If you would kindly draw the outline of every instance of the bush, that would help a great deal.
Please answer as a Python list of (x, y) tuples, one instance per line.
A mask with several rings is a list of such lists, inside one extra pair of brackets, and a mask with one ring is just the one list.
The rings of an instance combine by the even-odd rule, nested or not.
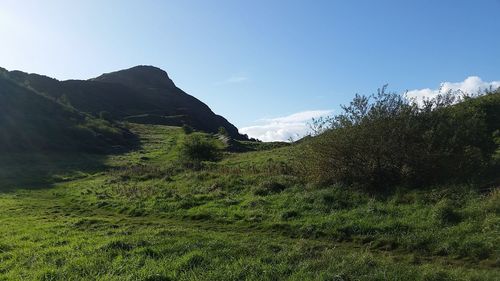
[(311, 142), (311, 157), (308, 159), (313, 161), (311, 167), (315, 168), (311, 174), (322, 181), (329, 182), (339, 182), (349, 184), (359, 184), (379, 188), (397, 183), (402, 180), (403, 175), (410, 177), (415, 173), (411, 163), (419, 158), (418, 150), (419, 134), (418, 107), (414, 104), (409, 103), (400, 95), (388, 93), (382, 87), (377, 95), (368, 97), (357, 95), (348, 106), (343, 106), (344, 113), (333, 117), (327, 120), (329, 129)]
[(324, 183), (341, 183), (366, 187), (377, 190), (390, 188), (397, 185), (419, 186), (437, 183), (472, 183), (499, 178), (494, 171), (498, 171), (499, 165), (494, 156), (499, 146), (495, 141), (494, 134), (500, 123), (500, 92), (491, 93), (475, 98), (464, 98), (458, 103), (453, 93), (439, 96), (420, 105), (402, 95), (387, 92), (384, 86), (376, 95), (366, 96), (357, 95), (348, 106), (342, 106), (344, 112), (336, 116), (313, 121), (313, 128), (319, 135), (307, 143), (308, 148), (303, 156), (303, 166), (307, 176)]
[(187, 135), (184, 141), (181, 145), (180, 152), (180, 157), (182, 162), (187, 166), (193, 168), (200, 168), (203, 161), (215, 161), (220, 160), (221, 156), (221, 149), (220, 144), (216, 140), (212, 139), (206, 135), (199, 133)]

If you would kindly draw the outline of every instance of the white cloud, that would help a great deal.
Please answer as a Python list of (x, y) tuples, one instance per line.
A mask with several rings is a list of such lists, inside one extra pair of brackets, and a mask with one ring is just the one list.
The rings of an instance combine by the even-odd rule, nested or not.
[(268, 119), (262, 119), (257, 122), (258, 124), (240, 129), (240, 133), (249, 135), (251, 137), (259, 139), (266, 142), (273, 141), (287, 141), (291, 138), (296, 139), (300, 138), (306, 135), (309, 131), (308, 124), (312, 118), (316, 118), (329, 115), (333, 112), (330, 110), (311, 110), (295, 113), (287, 116)]
[(436, 97), (439, 93), (446, 93), (449, 91), (455, 92), (458, 91), (469, 94), (475, 94), (481, 91), (488, 90), (491, 88), (494, 90), (500, 87), (500, 81), (493, 81), (489, 82), (483, 81), (480, 77), (476, 76), (470, 76), (461, 82), (442, 82), (439, 88), (435, 89), (425, 88), (427, 89), (420, 89), (408, 91), (407, 96), (411, 98), (415, 98), (419, 102), (424, 99)]

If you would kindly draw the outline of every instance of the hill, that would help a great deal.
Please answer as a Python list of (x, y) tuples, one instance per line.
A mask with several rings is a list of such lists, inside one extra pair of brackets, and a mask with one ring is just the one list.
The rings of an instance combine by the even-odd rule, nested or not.
[[(42, 154), (19, 148), (15, 153), (0, 152), (0, 280), (374, 280), (498, 280), (500, 248), (500, 193), (498, 182), (500, 92), (441, 106), (426, 111), (400, 102), (394, 94), (366, 103), (370, 109), (357, 120), (348, 114), (340, 115), (343, 126), (333, 126), (323, 134), (290, 144), (228, 140), (221, 135), (185, 130), (179, 127), (129, 123), (126, 128), (140, 139), (140, 146), (110, 154), (58, 152), (47, 149)], [(20, 84), (26, 73), (4, 71), (0, 80), (0, 111), (5, 147), (16, 149), (16, 143), (57, 145), (90, 143), (90, 147), (100, 147), (91, 141), (103, 141), (103, 148), (111, 144), (98, 135), (107, 130), (121, 130), (115, 123), (93, 117), (74, 109), (73, 102), (90, 103), (84, 98), (71, 100), (63, 93), (56, 98), (32, 89), (28, 85), (40, 83), (60, 91), (62, 85), (79, 84), (83, 81), (59, 81), (33, 74), (26, 83)], [(99, 78), (107, 81), (84, 81), (88, 86), (68, 89), (80, 89), (88, 87), (113, 91), (156, 95), (156, 88), (174, 87), (159, 70), (160, 81), (126, 71)], [(429, 184), (416, 185), (400, 178), (413, 179), (412, 167), (419, 168), (421, 163), (442, 167), (417, 174), (419, 179), (440, 179)], [(369, 172), (385, 171), (380, 168), (406, 173), (383, 173), (400, 181), (391, 181), (389, 176), (373, 189)], [(341, 172), (355, 173), (351, 183), (330, 165), (343, 164)], [(90, 128), (96, 137), (70, 133), (75, 128)], [(323, 182), (309, 168), (333, 177)], [(317, 157), (306, 157), (312, 146), (322, 153)], [(123, 85), (115, 82), (133, 79), (133, 85)], [(412, 164), (416, 156), (431, 160)], [(477, 173), (481, 181), (469, 180)], [(145, 85), (151, 85), (153, 89), (143, 90)], [(360, 156), (362, 161), (350, 162)]]
[(5, 70), (0, 69), (0, 151), (17, 151), (24, 150), (31, 151), (58, 150), (109, 151), (113, 146), (130, 145), (133, 138), (131, 133), (127, 130), (109, 122), (92, 117), (60, 103), (49, 97), (42, 95), (26, 86), (15, 82)]
[(30, 74), (18, 71), (11, 71), (9, 74), (13, 79), (53, 98), (68, 104), (80, 111), (96, 116), (103, 112), (108, 112), (112, 119), (136, 123), (180, 126), (185, 124), (201, 131), (216, 133), (220, 127), (224, 127), (230, 136), (235, 139), (243, 140), (247, 137), (239, 134), (238, 129), (223, 117), (215, 114), (206, 104), (176, 87), (166, 72), (158, 68), (150, 66), (137, 66), (129, 69), (105, 74), (89, 80), (75, 80), (61, 81), (37, 74)]

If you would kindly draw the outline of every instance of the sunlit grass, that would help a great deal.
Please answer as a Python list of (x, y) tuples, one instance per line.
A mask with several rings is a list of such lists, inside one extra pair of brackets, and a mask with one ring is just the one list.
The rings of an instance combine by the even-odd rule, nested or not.
[[(433, 188), (423, 191), (402, 190), (386, 196), (376, 196), (338, 186), (317, 186), (305, 183), (290, 171), (288, 165), (294, 146), (244, 153), (227, 153), (221, 162), (205, 164), (199, 171), (185, 169), (177, 162), (184, 136), (180, 128), (157, 126), (130, 125), (132, 130), (141, 136), (142, 147), (128, 153), (103, 157), (88, 155), (46, 155), (38, 161), (26, 162), (28, 156), (18, 155), (3, 159), (0, 201), (0, 280), (301, 280), (495, 280), (500, 273), (498, 269), (500, 229), (500, 198), (498, 190), (480, 193), (469, 187)], [(28, 188), (37, 181), (36, 189)]]

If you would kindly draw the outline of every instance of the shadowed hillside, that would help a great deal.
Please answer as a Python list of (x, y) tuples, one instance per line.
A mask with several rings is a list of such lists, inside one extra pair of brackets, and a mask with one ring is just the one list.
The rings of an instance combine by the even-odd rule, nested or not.
[(60, 81), (44, 76), (16, 71), (10, 71), (8, 75), (20, 83), (28, 85), (40, 92), (50, 96), (79, 110), (97, 116), (104, 112), (109, 113), (111, 119), (124, 120), (135, 123), (168, 125), (179, 126), (186, 124), (198, 130), (216, 133), (220, 127), (224, 127), (230, 136), (236, 139), (247, 139), (238, 133), (238, 129), (223, 117), (215, 114), (207, 105), (176, 87), (165, 71), (151, 66), (138, 66), (132, 68), (102, 75), (96, 78), (85, 81), (79, 80)]
[(30, 151), (57, 150), (81, 150), (91, 152), (109, 151), (113, 147), (125, 145), (129, 145), (132, 139), (132, 134), (126, 130), (106, 121), (83, 114), (48, 97), (44, 96), (25, 86), (18, 84), (9, 78), (7, 72), (0, 70), (0, 150), (9, 151), (26, 150)]

